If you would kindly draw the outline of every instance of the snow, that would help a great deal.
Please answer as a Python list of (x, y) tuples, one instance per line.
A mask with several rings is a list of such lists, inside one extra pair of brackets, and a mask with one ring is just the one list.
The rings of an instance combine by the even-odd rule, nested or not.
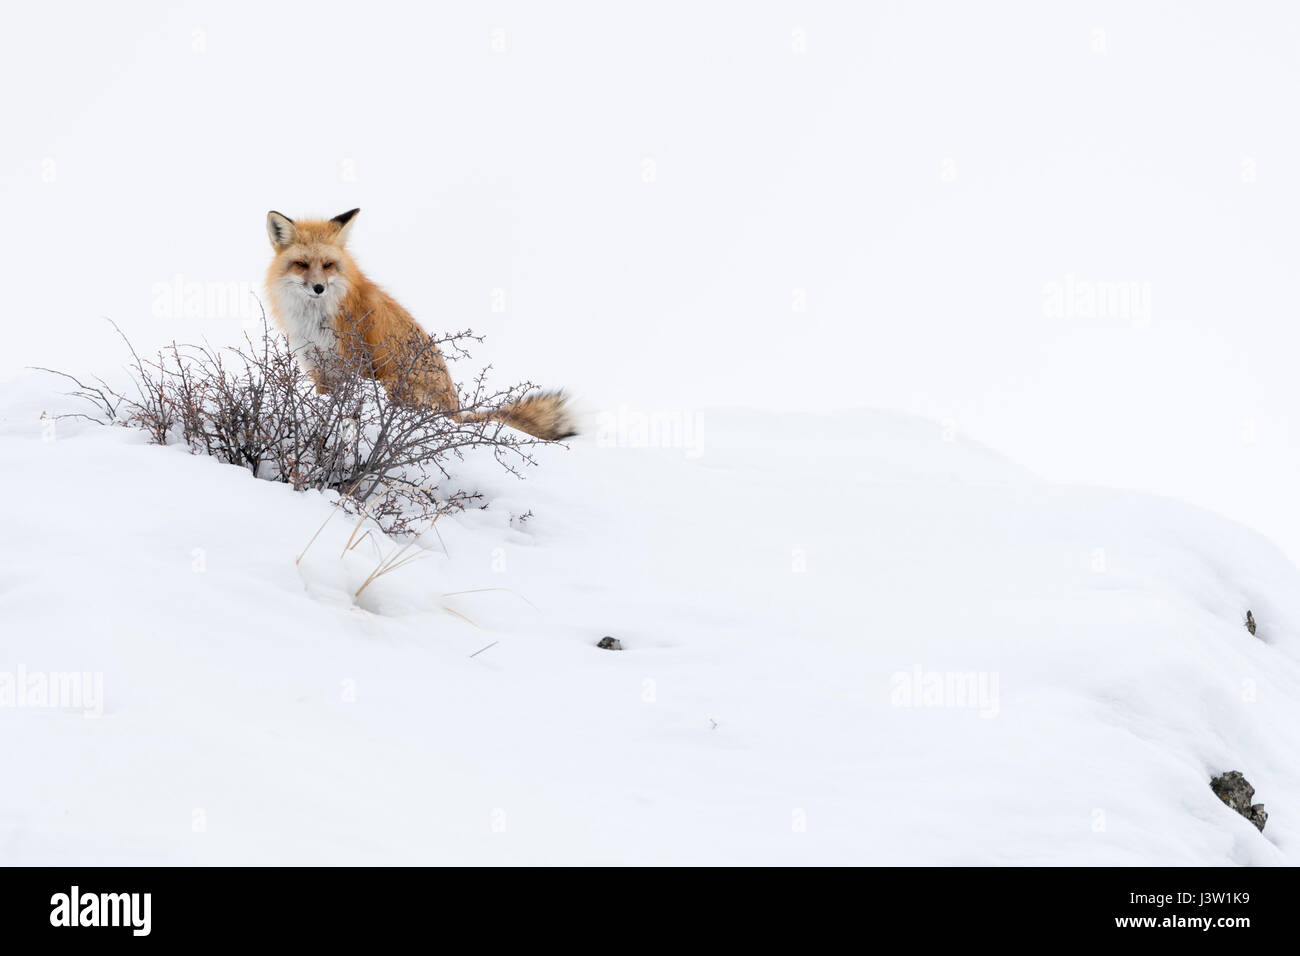
[[(4, 764), (24, 768), (0, 792), (0, 858), (12, 863), (501, 863), (1292, 864), (1297, 863), (1300, 593), (1295, 568), (1264, 538), (1205, 512), (1147, 496), (1049, 483), (934, 423), (885, 411), (796, 416), (717, 408), (701, 412), (676, 447), (646, 447), (635, 418), (597, 417), (569, 448), (547, 448), (523, 482), (471, 459), (456, 478), (486, 495), (489, 507), (446, 518), (418, 543), (426, 555), (353, 594), (394, 543), (377, 533), (344, 555), (354, 522), (318, 493), (302, 494), (176, 447), (149, 446), (135, 431), (38, 418), (66, 405), (49, 379), (32, 374), (5, 388), (0, 446), (5, 501), (18, 500), (0, 556), (0, 604), (9, 669), (102, 673), (102, 715), (37, 706), (0, 711)], [(1263, 835), (1216, 800), (1209, 777), (1242, 769), (1271, 815)], [(976, 695), (927, 697), (930, 681), (975, 674)], [(1254, 638), (1241, 622), (1248, 607), (1260, 623)], [(624, 651), (594, 647), (608, 633)]]

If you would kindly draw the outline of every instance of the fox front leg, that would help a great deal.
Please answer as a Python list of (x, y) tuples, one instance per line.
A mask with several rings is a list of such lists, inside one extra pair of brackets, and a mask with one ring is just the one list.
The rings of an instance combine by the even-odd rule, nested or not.
[(317, 368), (308, 368), (307, 372), (314, 385), (314, 389), (317, 394), (327, 394), (330, 390), (325, 380), (323, 373)]

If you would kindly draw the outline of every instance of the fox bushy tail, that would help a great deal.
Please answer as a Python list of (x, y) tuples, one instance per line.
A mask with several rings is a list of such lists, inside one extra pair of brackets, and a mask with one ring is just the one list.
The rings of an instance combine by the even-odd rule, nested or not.
[(464, 422), (496, 420), (539, 439), (555, 441), (577, 434), (576, 424), (564, 392), (554, 391), (526, 397), (501, 409), (481, 412), (463, 411), (456, 414), (457, 420)]

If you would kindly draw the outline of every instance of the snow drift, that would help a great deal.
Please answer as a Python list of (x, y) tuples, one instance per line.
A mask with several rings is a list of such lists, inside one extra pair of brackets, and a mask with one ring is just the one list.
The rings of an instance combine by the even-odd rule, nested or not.
[[(418, 542), (424, 557), (359, 588), (399, 543), (362, 532), (321, 493), (299, 493), (174, 447), (148, 446), (142, 433), (49, 419), (67, 406), (46, 377), (7, 384), (0, 398), (0, 488), (7, 513), (0, 562), (1, 673), (99, 677), (102, 699), (0, 706), (0, 753), (10, 771), (0, 792), (0, 861), (16, 864), (202, 863), (1299, 864), (1300, 576), (1260, 535), (1177, 502), (1111, 490), (1050, 484), (934, 423), (882, 411), (793, 415), (727, 410), (649, 417), (630, 410), (598, 416), (569, 448), (545, 447), (525, 482), (471, 459), (456, 474), (488, 507), (444, 518)], [(1228, 769), (1244, 772), (1270, 816), (1263, 833), (1218, 801), (1208, 781)], [(624, 650), (596, 647), (609, 634)]]

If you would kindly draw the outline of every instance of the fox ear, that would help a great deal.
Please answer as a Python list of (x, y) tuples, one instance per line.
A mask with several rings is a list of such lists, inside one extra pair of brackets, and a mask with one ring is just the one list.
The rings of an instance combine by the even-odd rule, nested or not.
[(280, 249), (289, 245), (296, 239), (296, 228), (293, 220), (275, 211), (269, 211), (267, 218), (267, 231), (273, 248)]
[(352, 224), (360, 209), (355, 208), (332, 218), (330, 222), (338, 227), (338, 232), (336, 238), (339, 244), (343, 244), (346, 240)]

